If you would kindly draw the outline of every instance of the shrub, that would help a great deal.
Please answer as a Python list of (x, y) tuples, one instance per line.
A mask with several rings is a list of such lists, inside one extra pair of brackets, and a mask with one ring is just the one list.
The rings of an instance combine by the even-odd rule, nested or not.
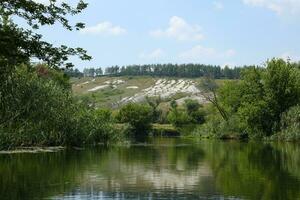
[(178, 127), (182, 127), (182, 126), (190, 123), (191, 121), (190, 117), (187, 114), (187, 113), (178, 109), (172, 109), (169, 113), (167, 117), (169, 124), (170, 122), (173, 126)]
[(290, 109), (281, 116), (281, 131), (273, 137), (276, 138), (281, 139), (289, 141), (298, 140), (300, 140), (300, 105), (292, 107)]
[[(105, 110), (96, 110), (90, 109), (86, 106), (74, 102), (71, 91), (66, 86), (61, 79), (58, 80), (50, 77), (46, 68), (40, 68), (36, 71), (29, 67), (25, 66), (18, 68), (12, 75), (10, 84), (6, 88), (10, 89), (9, 95), (1, 96), (0, 119), (0, 148), (4, 149), (8, 149), (20, 146), (49, 146), (66, 145), (77, 146), (87, 144), (93, 144), (101, 142), (108, 143), (109, 141), (116, 140), (119, 136), (114, 128), (110, 112)], [(0, 90), (0, 95), (4, 94)], [(54, 72), (51, 76), (55, 76)]]
[(205, 112), (201, 110), (196, 110), (198, 111), (195, 111), (190, 114), (190, 118), (191, 118), (193, 123), (199, 124), (203, 124), (205, 121)]
[(186, 98), (185, 103), (184, 105), (186, 110), (188, 114), (190, 114), (194, 112), (198, 111), (201, 106), (197, 100), (187, 99)]
[(122, 123), (128, 123), (131, 127), (134, 133), (140, 133), (142, 132), (147, 133), (151, 128), (151, 124), (153, 116), (152, 113), (152, 108), (148, 105), (130, 103), (122, 107), (119, 112), (117, 116), (118, 121)]

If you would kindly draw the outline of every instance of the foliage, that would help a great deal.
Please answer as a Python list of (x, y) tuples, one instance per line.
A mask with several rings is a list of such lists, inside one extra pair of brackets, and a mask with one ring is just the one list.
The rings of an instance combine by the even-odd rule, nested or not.
[(205, 99), (211, 103), (217, 108), (219, 113), (226, 122), (228, 119), (228, 114), (221, 104), (220, 105), (219, 99), (217, 95), (217, 91), (219, 88), (219, 87), (215, 81), (215, 80), (210, 77), (204, 77), (201, 82), (200, 85), (201, 90), (203, 91), (202, 94), (205, 98)]
[(70, 77), (74, 77), (79, 78), (83, 77), (83, 73), (81, 72), (76, 68), (77, 69), (69, 68), (67, 69), (66, 70), (65, 68), (64, 73)]
[[(70, 15), (76, 15), (82, 12), (88, 5), (81, 0), (74, 8), (63, 2), (60, 3), (55, 0), (50, 0), (49, 3), (41, 3), (31, 0), (22, 1), (6, 0), (0, 1), (0, 44), (1, 48), (0, 55), (0, 148), (8, 149), (20, 146), (55, 145), (72, 145), (95, 144), (99, 142), (107, 143), (118, 138), (111, 120), (109, 116), (109, 112), (89, 109), (86, 105), (81, 105), (75, 102), (72, 96), (71, 88), (67, 74), (81, 74), (77, 71), (68, 70), (64, 73), (58, 68), (63, 67), (67, 68), (73, 65), (68, 62), (68, 56), (78, 55), (82, 60), (89, 60), (91, 59), (82, 48), (70, 48), (64, 45), (56, 47), (52, 44), (42, 40), (42, 35), (35, 33), (36, 30), (45, 25), (53, 25), (58, 22), (66, 29), (71, 31), (74, 29), (78, 30), (85, 27), (83, 23), (70, 24), (67, 18)], [(12, 21), (17, 17), (24, 19), (30, 27), (26, 29), (18, 27), (19, 26)], [(29, 63), (32, 58), (45, 62), (47, 65), (39, 64), (33, 67)]]
[[(54, 0), (50, 1), (49, 4), (44, 4), (32, 0), (24, 1), (3, 0), (0, 4), (0, 44), (4, 49), (0, 53), (1, 67), (15, 66), (24, 62), (28, 62), (30, 58), (34, 57), (44, 61), (50, 66), (60, 66), (68, 60), (68, 55), (79, 55), (81, 59), (91, 59), (82, 48), (69, 48), (63, 44), (61, 47), (55, 47), (49, 43), (41, 40), (42, 35), (34, 33), (33, 30), (36, 30), (45, 25), (54, 25), (55, 23), (59, 23), (66, 29), (71, 31), (75, 28), (77, 30), (84, 28), (84, 24), (80, 22), (75, 24), (74, 26), (70, 24), (67, 18), (68, 15), (75, 15), (81, 13), (88, 5), (81, 0), (78, 2), (77, 6), (73, 8), (66, 3), (59, 3)], [(16, 16), (23, 18), (31, 28), (26, 29), (18, 27), (12, 20)], [(71, 63), (67, 63), (67, 66), (71, 66)]]
[(203, 124), (205, 120), (204, 121), (205, 114), (203, 110), (199, 110), (202, 106), (202, 104), (201, 106), (197, 100), (186, 99), (185, 102), (184, 107), (185, 105), (186, 112), (189, 116), (191, 120), (192, 123)]
[(119, 112), (117, 116), (118, 121), (122, 123), (128, 123), (136, 134), (145, 133), (150, 130), (153, 116), (152, 108), (148, 105), (130, 103), (122, 107)]
[(223, 87), (218, 90), (219, 97), (222, 107), (226, 109), (231, 115), (236, 115), (239, 119), (240, 126), (243, 133), (247, 133), (251, 137), (267, 137), (272, 135), (280, 130), (280, 119), (283, 113), (300, 102), (300, 70), (292, 63), (286, 62), (281, 59), (274, 59), (268, 61), (265, 69), (253, 67), (245, 69), (242, 73), (242, 80), (234, 83), (227, 82)]
[(149, 65), (138, 65), (120, 66), (116, 66), (108, 67), (104, 70), (106, 75), (130, 76), (139, 76), (143, 75), (160, 76), (183, 77), (187, 77), (192, 78), (197, 77), (210, 76), (217, 79), (225, 78), (232, 79), (238, 79), (240, 76), (241, 67), (236, 67), (232, 69), (225, 67), (224, 69), (219, 66), (208, 65), (198, 64), (180, 64), (182, 65), (174, 64), (153, 64)]
[(84, 68), (83, 73), (84, 76), (87, 77), (98, 77), (103, 75), (103, 71), (101, 67), (97, 68)]
[(168, 121), (174, 126), (177, 127), (181, 127), (185, 125), (190, 123), (190, 118), (187, 114), (187, 113), (182, 110), (178, 109), (172, 109), (169, 113), (167, 117)]
[(200, 106), (201, 106), (197, 100), (187, 99), (185, 101), (184, 107), (185, 105), (186, 110), (189, 115), (194, 112), (199, 110)]
[(45, 145), (49, 146), (58, 145), (67, 145), (76, 146), (86, 144), (94, 144), (100, 142), (106, 143), (118, 139), (108, 111), (101, 111), (89, 109), (83, 105), (76, 104), (72, 98), (72, 94), (66, 85), (68, 83), (68, 79), (62, 79), (64, 74), (48, 68), (39, 66), (35, 68), (25, 65), (18, 68), (12, 77), (11, 88), (13, 88), (9, 96), (5, 96), (5, 101), (1, 102), (0, 113), (1, 118), (0, 125), (0, 148), (7, 149), (13, 148), (17, 146), (32, 146)]
[(163, 116), (163, 112), (160, 108), (159, 110), (159, 106), (162, 101), (163, 100), (159, 97), (146, 97), (146, 101), (148, 105), (152, 108), (152, 122), (155, 123), (161, 121), (163, 121), (162, 116), (163, 118), (162, 114)]
[(295, 140), (300, 140), (300, 106), (298, 105), (293, 107), (292, 107), (286, 112), (282, 114), (281, 119), (281, 131), (273, 137), (276, 138), (290, 141)]
[(204, 123), (205, 113), (204, 111), (199, 108), (203, 107), (198, 103), (198, 101), (190, 99), (186, 99), (184, 104), (184, 108), (179, 108), (175, 100), (171, 101), (170, 104), (171, 109), (167, 117), (168, 120), (173, 126), (178, 127), (182, 127), (186, 125), (196, 124), (200, 124)]

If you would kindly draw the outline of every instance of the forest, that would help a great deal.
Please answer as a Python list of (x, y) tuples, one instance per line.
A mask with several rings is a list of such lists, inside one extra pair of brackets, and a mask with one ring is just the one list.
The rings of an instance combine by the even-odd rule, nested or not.
[(109, 76), (145, 76), (168, 77), (178, 77), (193, 78), (200, 77), (209, 76), (216, 79), (239, 79), (241, 70), (243, 68), (251, 67), (252, 66), (247, 66), (230, 68), (226, 65), (223, 69), (221, 66), (208, 65), (200, 64), (174, 64), (168, 63), (170, 64), (160, 64), (138, 65), (118, 66), (106, 67), (103, 73), (102, 68), (85, 68), (82, 73), (72, 69), (64, 71), (69, 75), (75, 77), (85, 76), (86, 77), (94, 77), (106, 75)]

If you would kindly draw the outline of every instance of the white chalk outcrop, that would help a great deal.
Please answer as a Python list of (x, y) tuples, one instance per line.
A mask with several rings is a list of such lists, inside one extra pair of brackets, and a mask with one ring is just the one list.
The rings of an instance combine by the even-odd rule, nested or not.
[(196, 83), (190, 80), (186, 80), (180, 79), (181, 80), (176, 80), (158, 79), (155, 84), (130, 97), (126, 97), (122, 99), (119, 103), (138, 102), (142, 101), (144, 100), (146, 96), (152, 97), (159, 96), (165, 99), (173, 96), (178, 93), (186, 93), (191, 95), (195, 95), (199, 93), (200, 91), (195, 85)]

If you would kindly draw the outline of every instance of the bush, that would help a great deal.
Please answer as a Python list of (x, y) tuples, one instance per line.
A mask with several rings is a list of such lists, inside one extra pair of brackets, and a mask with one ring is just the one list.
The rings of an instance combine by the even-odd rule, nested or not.
[(118, 121), (122, 123), (128, 123), (131, 127), (133, 132), (136, 133), (140, 133), (142, 132), (147, 133), (151, 128), (151, 124), (153, 117), (152, 108), (148, 105), (130, 103), (122, 107), (119, 112), (117, 116)]
[(300, 140), (300, 107), (299, 105), (291, 108), (286, 112), (282, 115), (281, 120), (281, 131), (272, 138), (276, 138), (289, 141), (293, 141)]
[(222, 105), (229, 114), (230, 115), (235, 115), (239, 118), (240, 126), (251, 138), (260, 138), (272, 136), (276, 132), (280, 131), (280, 122), (282, 114), (291, 107), (297, 105), (300, 101), (300, 70), (293, 64), (280, 59), (274, 59), (267, 61), (266, 68), (252, 67), (244, 69), (242, 75), (242, 80), (234, 83), (227, 82), (219, 91), (218, 96)]
[(197, 100), (187, 99), (186, 98), (185, 103), (184, 105), (186, 110), (188, 114), (190, 114), (194, 112), (198, 111), (201, 106)]
[(195, 111), (190, 114), (190, 118), (191, 118), (193, 123), (199, 124), (203, 124), (205, 121), (205, 112), (201, 110), (196, 110), (198, 111)]
[(209, 114), (205, 116), (205, 123), (201, 124), (201, 125), (196, 127), (196, 128), (192, 133), (193, 136), (199, 137), (208, 138), (206, 137), (222, 139), (233, 138), (244, 138), (249, 137), (242, 131), (241, 126), (241, 124), (240, 119), (238, 115), (231, 115), (228, 119), (227, 121), (223, 119), (221, 115), (218, 112), (216, 108), (212, 105), (205, 107), (205, 113)]
[[(68, 89), (67, 85), (63, 80), (61, 74), (47, 72), (47, 68), (38, 68), (38, 70), (25, 66), (19, 68), (12, 74), (11, 83), (4, 88), (11, 91), (6, 95), (1, 97), (0, 118), (0, 148), (4, 149), (8, 149), (20, 146), (49, 146), (66, 145), (77, 146), (87, 144), (93, 144), (101, 142), (107, 143), (118, 138), (117, 134), (112, 123), (112, 119), (109, 111), (88, 109), (88, 107), (74, 102), (71, 91)], [(60, 78), (54, 78), (57, 74)], [(0, 91), (0, 96), (4, 93)]]
[(205, 119), (205, 112), (199, 108), (203, 107), (195, 100), (187, 99), (184, 104), (184, 109), (178, 108), (176, 101), (171, 101), (170, 106), (171, 106), (171, 110), (168, 114), (167, 118), (169, 122), (170, 123), (176, 127), (182, 127), (186, 125), (199, 124), (200, 124), (204, 123)]
[(182, 127), (182, 126), (190, 123), (191, 121), (190, 117), (187, 114), (187, 113), (178, 109), (172, 109), (169, 113), (167, 117), (169, 124), (170, 122), (173, 126), (178, 127)]

